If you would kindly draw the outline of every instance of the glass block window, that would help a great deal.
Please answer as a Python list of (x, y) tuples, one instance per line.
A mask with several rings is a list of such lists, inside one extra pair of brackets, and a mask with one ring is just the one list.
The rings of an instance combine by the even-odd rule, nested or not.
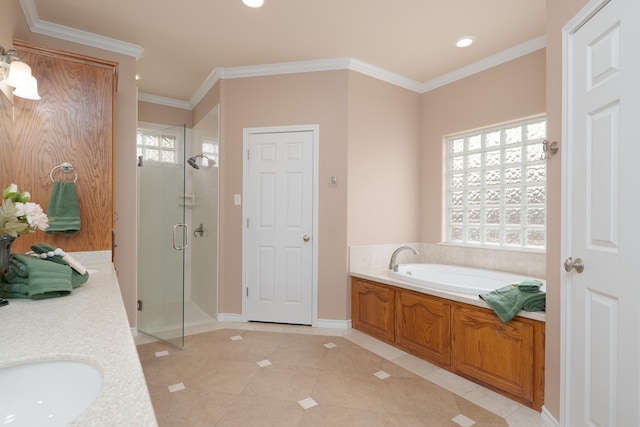
[(148, 132), (139, 129), (137, 133), (137, 157), (142, 156), (143, 160), (148, 160), (161, 163), (175, 164), (179, 163), (178, 154), (178, 136), (174, 134), (158, 132)]
[(546, 164), (543, 158), (543, 142), (546, 136), (546, 117), (526, 120), (458, 135), (446, 137), (446, 242), (486, 247), (534, 249), (546, 249)]
[(202, 154), (207, 157), (201, 160), (208, 163), (204, 166), (209, 166), (207, 159), (211, 159), (213, 162), (212, 166), (217, 167), (219, 163), (219, 145), (217, 140), (210, 138), (203, 138), (202, 147)]

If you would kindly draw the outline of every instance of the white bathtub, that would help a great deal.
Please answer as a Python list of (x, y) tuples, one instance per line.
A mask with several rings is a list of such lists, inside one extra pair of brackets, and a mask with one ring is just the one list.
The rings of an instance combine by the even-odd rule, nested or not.
[(401, 280), (421, 287), (461, 293), (478, 295), (527, 279), (533, 279), (526, 276), (489, 270), (450, 265), (430, 264), (400, 264), (397, 272), (388, 270), (389, 277)]

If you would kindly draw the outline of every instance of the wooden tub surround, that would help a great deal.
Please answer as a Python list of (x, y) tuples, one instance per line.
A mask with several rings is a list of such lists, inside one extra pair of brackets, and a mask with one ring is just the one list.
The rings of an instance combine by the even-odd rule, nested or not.
[(536, 410), (541, 410), (544, 397), (544, 346), (545, 322), (517, 316), (508, 323), (504, 323), (489, 309), (451, 300), (390, 285), (352, 277), (351, 282), (352, 301), (351, 310), (353, 328), (372, 336), (499, 393)]

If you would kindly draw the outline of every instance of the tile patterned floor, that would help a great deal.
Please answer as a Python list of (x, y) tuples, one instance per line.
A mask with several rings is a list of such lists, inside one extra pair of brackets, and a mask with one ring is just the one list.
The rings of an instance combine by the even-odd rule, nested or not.
[(185, 349), (181, 350), (161, 342), (145, 342), (144, 335), (137, 339), (138, 350), (153, 403), (160, 426), (466, 426), (483, 426), (540, 427), (539, 414), (506, 398), (359, 332), (280, 325), (245, 323), (217, 323), (193, 328), (185, 340)]

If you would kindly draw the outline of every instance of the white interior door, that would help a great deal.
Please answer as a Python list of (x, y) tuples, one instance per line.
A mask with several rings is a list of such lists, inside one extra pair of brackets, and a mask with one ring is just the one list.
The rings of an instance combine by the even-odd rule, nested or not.
[(248, 132), (245, 136), (245, 145), (248, 151), (245, 163), (246, 192), (245, 197), (246, 226), (244, 275), (245, 281), (245, 307), (247, 320), (302, 324), (311, 324), (313, 316), (313, 278), (314, 246), (313, 242), (314, 160), (314, 131)]
[[(640, 40), (640, 2), (636, 0), (613, 0), (592, 16), (604, 2), (592, 2), (565, 29), (566, 66), (564, 72), (566, 111), (564, 122), (566, 148), (565, 152), (563, 198), (563, 256), (568, 258), (562, 280), (563, 292), (563, 396), (561, 424), (568, 426), (640, 426), (640, 235), (640, 192), (637, 173), (640, 161), (640, 56), (637, 44)], [(577, 267), (580, 259), (585, 267), (581, 273)]]

